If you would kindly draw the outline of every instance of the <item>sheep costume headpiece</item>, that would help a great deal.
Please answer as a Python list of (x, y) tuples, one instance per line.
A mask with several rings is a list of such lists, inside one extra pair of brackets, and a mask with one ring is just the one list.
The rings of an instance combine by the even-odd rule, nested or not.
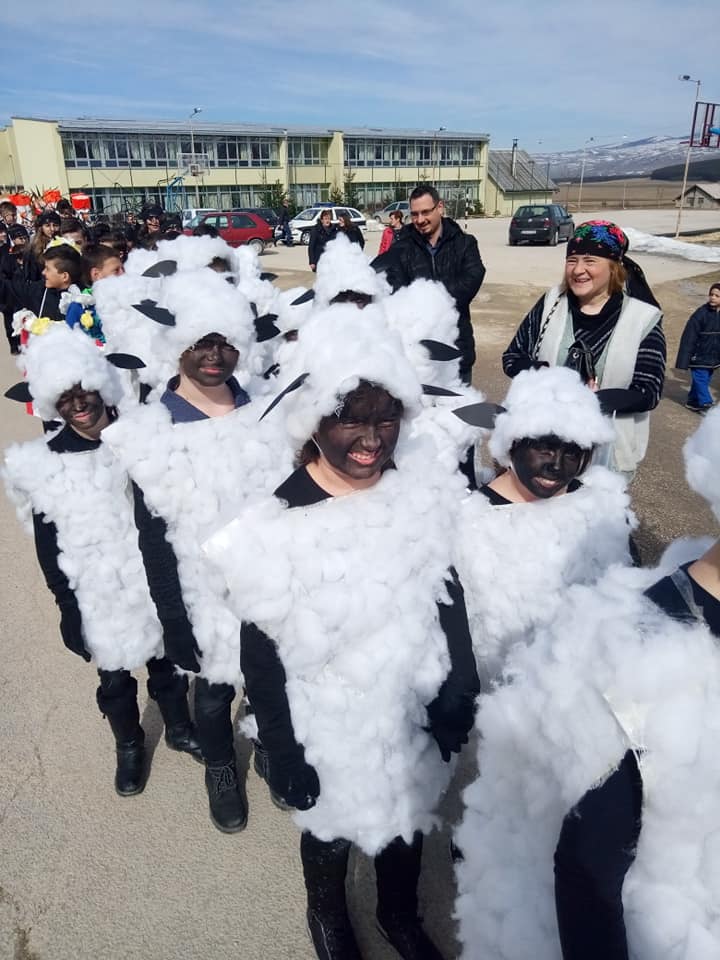
[(493, 433), (488, 444), (491, 455), (503, 466), (511, 465), (510, 451), (514, 443), (525, 438), (538, 438), (550, 435), (588, 450), (597, 445), (611, 443), (614, 439), (613, 423), (602, 414), (599, 402), (594, 392), (585, 385), (575, 371), (563, 366), (523, 371), (514, 378), (502, 407), (497, 407)]
[(333, 413), (341, 399), (356, 388), (362, 380), (381, 386), (404, 405), (404, 419), (410, 419), (420, 411), (422, 386), (413, 368), (405, 356), (401, 341), (388, 327), (379, 308), (371, 305), (360, 311), (353, 304), (339, 304), (314, 314), (301, 329), (289, 376), (289, 382), (263, 414), (272, 416), (273, 408), (281, 402), (285, 417), (286, 429), (294, 450), (299, 450), (316, 430), (322, 418)]
[(716, 517), (720, 520), (720, 425), (720, 408), (715, 408), (706, 415), (696, 432), (686, 440), (683, 450), (688, 485), (707, 501)]
[(118, 406), (124, 395), (121, 378), (112, 361), (116, 361), (122, 366), (134, 365), (134, 359), (105, 354), (80, 329), (58, 324), (49, 329), (43, 337), (33, 337), (21, 356), (19, 365), (24, 369), (26, 380), (10, 389), (6, 394), (9, 398), (25, 401), (32, 400), (34, 409), (43, 420), (51, 420), (57, 417), (56, 401), (66, 391), (78, 384), (86, 391), (97, 391), (107, 407)]
[(359, 245), (351, 242), (346, 236), (341, 234), (328, 243), (317, 265), (316, 280), (314, 287), (316, 308), (322, 309), (328, 306), (335, 296), (344, 291), (351, 291), (369, 295), (376, 302), (389, 295), (391, 289), (384, 276), (375, 271)]

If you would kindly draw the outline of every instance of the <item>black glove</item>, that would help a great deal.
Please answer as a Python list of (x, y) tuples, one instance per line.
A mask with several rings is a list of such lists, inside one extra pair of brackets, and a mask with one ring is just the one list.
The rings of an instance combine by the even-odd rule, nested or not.
[(175, 664), (183, 669), (196, 673), (200, 672), (200, 664), (198, 658), (201, 654), (196, 642), (191, 625), (187, 617), (182, 617), (174, 620), (164, 620), (163, 625), (163, 637), (166, 657)]
[(320, 785), (316, 770), (304, 760), (304, 750), (301, 748), (291, 755), (275, 754), (267, 753), (266, 780), (272, 791), (280, 796), (288, 805), (300, 810), (307, 810), (313, 807), (320, 793)]
[(82, 657), (86, 662), (90, 662), (91, 656), (85, 647), (82, 634), (82, 618), (77, 603), (61, 607), (60, 631), (65, 647), (75, 654)]
[(441, 689), (439, 695), (427, 708), (429, 723), (429, 731), (435, 739), (445, 762), (449, 761), (452, 753), (459, 753), (463, 745), (468, 743), (469, 735), (474, 723), (475, 705), (473, 699), (467, 696), (453, 697)]

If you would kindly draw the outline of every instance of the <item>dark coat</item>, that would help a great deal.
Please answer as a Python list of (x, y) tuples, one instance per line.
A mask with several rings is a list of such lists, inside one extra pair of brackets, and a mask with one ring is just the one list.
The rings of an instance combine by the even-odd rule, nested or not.
[(311, 228), (308, 251), (309, 261), (309, 265), (317, 265), (327, 243), (336, 237), (338, 232), (337, 226), (331, 224), (327, 229), (319, 221)]
[(720, 366), (720, 311), (716, 310), (705, 304), (693, 313), (686, 325), (682, 335), (675, 365), (677, 369), (700, 368), (714, 369)]
[(352, 243), (356, 243), (363, 249), (365, 244), (365, 240), (361, 230), (357, 225), (352, 224), (346, 229), (339, 229), (338, 233), (344, 233), (348, 240)]
[(388, 281), (394, 290), (408, 285), (417, 278), (424, 278), (441, 282), (454, 299), (459, 315), (459, 335), (456, 343), (462, 353), (461, 374), (468, 374), (475, 360), (474, 338), (470, 316), (470, 303), (480, 289), (486, 272), (480, 256), (476, 238), (464, 232), (453, 219), (442, 218), (442, 233), (434, 256), (429, 252), (425, 238), (411, 225), (403, 228), (398, 239), (387, 251), (373, 260), (372, 265), (378, 272), (386, 271)]

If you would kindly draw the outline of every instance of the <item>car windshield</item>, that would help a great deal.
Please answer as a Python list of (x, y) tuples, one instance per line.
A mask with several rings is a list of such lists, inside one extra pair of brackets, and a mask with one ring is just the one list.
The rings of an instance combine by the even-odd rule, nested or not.
[(304, 221), (313, 220), (317, 216), (319, 211), (315, 208), (311, 208), (303, 211), (296, 215), (295, 219)]
[(549, 208), (546, 206), (524, 206), (519, 208), (515, 216), (520, 218), (524, 217), (528, 218), (533, 217), (545, 217), (549, 216)]

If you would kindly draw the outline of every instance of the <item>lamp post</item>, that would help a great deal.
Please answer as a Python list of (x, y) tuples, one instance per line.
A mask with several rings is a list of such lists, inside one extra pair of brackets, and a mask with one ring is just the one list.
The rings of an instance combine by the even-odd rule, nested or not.
[[(192, 112), (189, 117), (190, 132), (191, 140), (191, 155), (192, 157), (191, 164), (195, 163), (195, 152), (194, 133), (193, 120), (196, 115), (202, 112), (202, 108), (194, 107)], [(200, 207), (198, 180), (197, 174), (195, 174), (195, 197), (196, 207)]]
[(593, 142), (595, 138), (591, 136), (584, 142), (581, 167), (581, 173), (578, 196), (577, 207), (579, 213), (581, 209), (581, 204), (585, 169), (587, 149), (587, 145), (591, 142)]
[[(434, 153), (433, 172), (435, 189), (437, 190), (438, 186), (440, 167), (438, 141), (438, 134), (446, 130), (446, 127), (440, 126), (434, 133)], [(435, 180), (435, 172), (437, 172), (437, 177)]]
[(700, 94), (701, 85), (701, 81), (690, 77), (689, 75), (679, 75), (678, 80), (686, 82), (694, 82), (696, 85), (696, 91), (693, 109), (693, 118), (685, 161), (684, 172), (676, 225), (675, 240), (679, 237), (681, 226), (681, 221), (688, 175), (694, 129), (695, 113)]

